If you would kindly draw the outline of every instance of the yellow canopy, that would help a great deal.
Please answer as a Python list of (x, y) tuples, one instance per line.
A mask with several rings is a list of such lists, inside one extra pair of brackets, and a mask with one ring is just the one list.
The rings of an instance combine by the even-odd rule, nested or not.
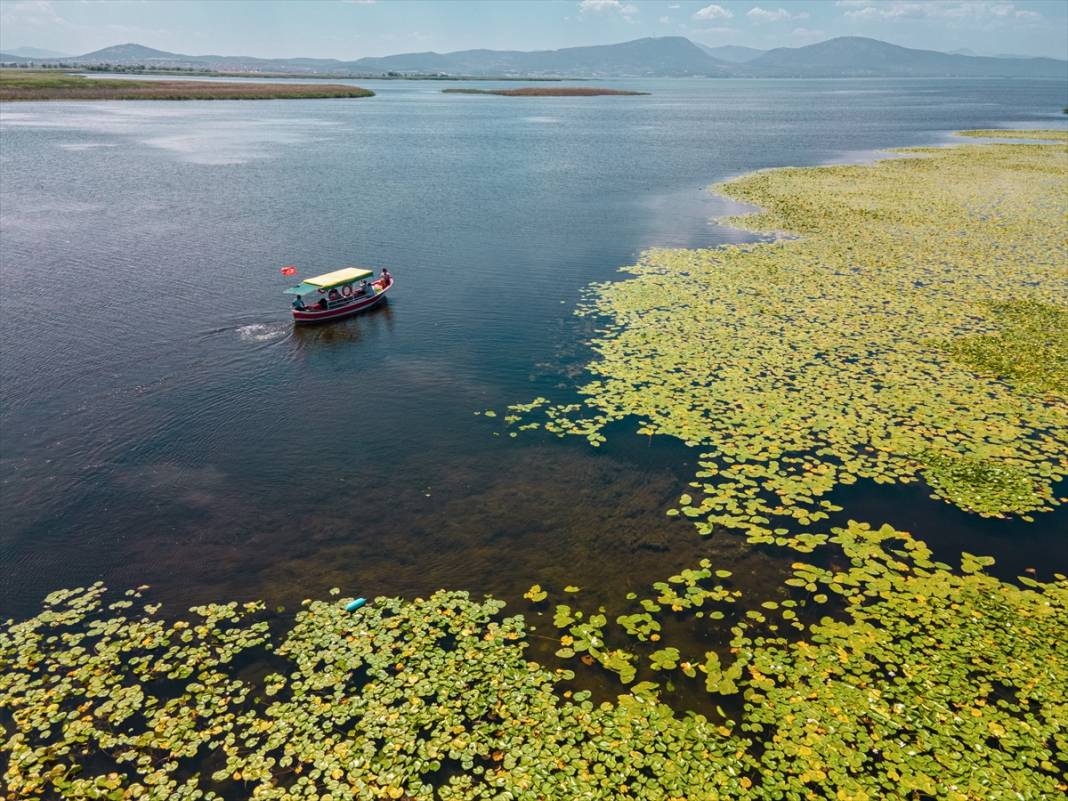
[(367, 269), (347, 267), (325, 274), (303, 280), (303, 284), (309, 284), (320, 289), (328, 289), (333, 287), (358, 281), (373, 276), (373, 271)]

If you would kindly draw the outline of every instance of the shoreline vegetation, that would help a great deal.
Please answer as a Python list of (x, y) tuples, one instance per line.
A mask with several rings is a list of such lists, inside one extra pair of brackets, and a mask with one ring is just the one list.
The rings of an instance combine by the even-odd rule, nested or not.
[(524, 87), (512, 89), (446, 88), (441, 93), (454, 94), (493, 95), (511, 97), (576, 97), (599, 96), (633, 96), (650, 95), (646, 92), (592, 87), (568, 87)]
[(282, 83), (234, 83), (187, 80), (163, 81), (141, 81), (122, 79), (88, 78), (76, 75), (2, 70), (0, 74), (0, 102), (19, 101), (80, 100), (242, 100), (275, 99), (361, 98), (374, 96), (374, 92), (360, 87), (343, 85)]
[(265, 78), (295, 81), (311, 79), (405, 81), (481, 81), (557, 83), (564, 81), (585, 81), (591, 79), (583, 77), (502, 75), (459, 75), (425, 72), (387, 72), (383, 73), (365, 72), (299, 72), (197, 69), (193, 68), (154, 68), (141, 66), (98, 64), (81, 65), (67, 64), (56, 67), (42, 66), (29, 67), (13, 65), (2, 68), (10, 72), (39, 72), (55, 74), (92, 73), (157, 76), (171, 75), (175, 76), (241, 78), (261, 79)]
[[(763, 210), (732, 222), (760, 231), (787, 231), (799, 238), (715, 249), (648, 251), (627, 280), (591, 286), (584, 311), (609, 318), (591, 343), (598, 355), (582, 404), (553, 405), (544, 398), (485, 415), (494, 425), (584, 436), (596, 446), (610, 420), (638, 419), (644, 431), (672, 436), (708, 450), (676, 511), (703, 533), (736, 531), (794, 561), (779, 586), (755, 588), (708, 558), (625, 596), (634, 611), (611, 620), (576, 587), (530, 587), (532, 635), (522, 615), (504, 617), (502, 602), (442, 590), (425, 599), (378, 598), (355, 612), (338, 589), (286, 619), (257, 602), (204, 605), (167, 619), (140, 587), (116, 598), (99, 585), (51, 593), (38, 616), (0, 625), (0, 753), (7, 757), (3, 782), (16, 797), (81, 799), (366, 798), (436, 801), (563, 798), (748, 801), (783, 799), (995, 801), (1062, 797), (1068, 790), (1068, 576), (999, 578), (987, 573), (994, 559), (969, 553), (938, 562), (919, 533), (859, 522), (831, 526), (825, 496), (836, 484), (925, 480), (939, 499), (977, 515), (1026, 517), (1061, 502), (1050, 490), (1068, 471), (1068, 375), (1063, 216), (1068, 206), (1068, 133), (1052, 132), (1057, 144), (971, 144), (905, 150), (917, 156), (866, 165), (776, 169), (744, 176), (716, 189)], [(619, 679), (619, 697), (598, 703), (573, 681), (584, 669)], [(528, 639), (554, 633), (560, 668), (528, 660)], [(686, 627), (707, 630), (708, 652), (690, 653), (672, 634)], [(701, 709), (672, 709), (673, 685), (707, 692)]]

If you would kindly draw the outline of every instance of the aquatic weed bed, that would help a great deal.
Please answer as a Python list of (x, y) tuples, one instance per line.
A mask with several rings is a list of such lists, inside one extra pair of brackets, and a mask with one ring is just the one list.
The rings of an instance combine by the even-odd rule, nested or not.
[(374, 96), (372, 91), (352, 85), (320, 84), (236, 82), (181, 80), (166, 81), (158, 80), (138, 81), (134, 80), (89, 78), (71, 74), (30, 72), (5, 70), (0, 73), (0, 101), (75, 100), (234, 100), (314, 98), (358, 98)]
[[(740, 179), (722, 190), (766, 209), (744, 225), (801, 234), (800, 239), (709, 251), (652, 251), (633, 269), (633, 280), (592, 287), (586, 308), (609, 322), (589, 343), (597, 355), (581, 403), (561, 405), (540, 398), (489, 418), (515, 432), (538, 429), (603, 442), (606, 424), (636, 419), (643, 432), (669, 435), (703, 449), (701, 468), (673, 511), (705, 534), (733, 532), (796, 558), (781, 586), (762, 593), (708, 558), (627, 596), (618, 615), (586, 602), (581, 587), (532, 586), (529, 611), (544, 613), (563, 668), (528, 660), (529, 624), (497, 601), (444, 590), (424, 599), (379, 598), (358, 612), (345, 612), (346, 597), (307, 601), (294, 621), (269, 615), (261, 603), (210, 605), (170, 620), (135, 589), (113, 601), (100, 586), (51, 594), (41, 614), (0, 629), (0, 717), (5, 791), (14, 798), (809, 799), (1045, 799), (1068, 791), (1068, 578), (999, 580), (986, 572), (994, 560), (968, 553), (940, 563), (919, 535), (857, 522), (829, 527), (831, 490), (855, 482), (924, 482), (937, 498), (978, 515), (1028, 518), (1062, 502), (1052, 489), (1068, 470), (1064, 360), (1066, 153), (1064, 144), (1003, 145), (915, 151), (925, 156), (865, 166), (772, 171)], [(598, 702), (571, 681), (586, 669), (616, 675), (619, 697)], [(709, 701), (692, 712), (663, 703), (684, 683), (702, 689)], [(674, 635), (682, 623), (724, 633), (705, 649)]]
[[(731, 222), (761, 232), (790, 231), (798, 239), (707, 250), (651, 250), (628, 271), (633, 279), (591, 287), (581, 312), (608, 321), (590, 344), (596, 353), (580, 403), (560, 405), (543, 398), (512, 406), (504, 419), (514, 430), (537, 428), (601, 443), (605, 425), (636, 418), (640, 433), (672, 436), (702, 450), (701, 468), (674, 513), (692, 517), (703, 534), (718, 526), (742, 530), (752, 541), (811, 546), (824, 538), (804, 531), (837, 511), (826, 498), (835, 487), (865, 480), (881, 483), (925, 481), (938, 498), (985, 517), (1028, 516), (1062, 503), (1051, 488), (1068, 474), (1068, 326), (1068, 248), (1063, 225), (1068, 203), (1068, 161), (1065, 144), (1001, 144), (904, 150), (924, 158), (896, 158), (871, 165), (772, 170), (747, 176), (716, 189), (765, 210)], [(1027, 132), (1064, 141), (1065, 132)]]
[[(797, 604), (804, 606), (826, 592), (843, 596), (846, 609), (809, 627), (803, 640), (789, 642), (771, 632), (735, 635), (730, 663), (711, 650), (693, 664), (667, 646), (652, 657), (659, 671), (699, 674), (711, 693), (744, 693), (741, 718), (678, 712), (659, 702), (653, 686), (636, 686), (613, 702), (592, 703), (587, 693), (562, 690), (570, 670), (549, 670), (524, 658), (527, 633), (522, 616), (503, 617), (502, 603), (443, 591), (415, 601), (381, 598), (355, 613), (345, 611), (346, 598), (307, 602), (290, 628), (272, 635), (258, 603), (197, 606), (188, 619), (168, 621), (135, 590), (109, 603), (102, 586), (51, 594), (42, 613), (27, 621), (6, 623), (0, 637), (0, 707), (9, 798), (517, 798), (846, 798), (959, 799), (1052, 798), (1068, 790), (1063, 778), (1068, 762), (1068, 577), (1016, 586), (983, 574), (991, 560), (966, 554), (958, 568), (933, 562), (925, 545), (905, 533), (855, 524), (831, 533), (851, 562), (839, 572), (796, 563)], [(584, 628), (570, 620), (560, 642), (601, 657), (597, 621), (588, 616)], [(793, 606), (767, 600), (767, 618), (786, 625), (794, 619)], [(711, 603), (717, 591), (704, 587), (700, 603)], [(675, 585), (702, 586), (691, 575)]]

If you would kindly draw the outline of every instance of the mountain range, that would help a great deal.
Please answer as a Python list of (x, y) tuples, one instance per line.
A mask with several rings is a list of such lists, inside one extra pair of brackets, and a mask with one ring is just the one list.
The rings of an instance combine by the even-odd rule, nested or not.
[(701, 49), (708, 54), (720, 60), (739, 64), (749, 62), (768, 51), (750, 47), (734, 45), (714, 46), (716, 47), (695, 43)]
[(840, 37), (802, 47), (762, 50), (738, 46), (710, 47), (696, 44), (684, 37), (673, 36), (641, 39), (615, 44), (536, 51), (503, 51), (480, 49), (447, 53), (425, 52), (363, 58), (351, 61), (309, 58), (268, 59), (238, 56), (206, 55), (196, 56), (160, 51), (137, 44), (118, 45), (78, 56), (52, 58), (0, 52), (0, 62), (23, 64), (114, 65), (235, 71), (371, 75), (392, 73), (478, 76), (653, 77), (1015, 77), (1068, 79), (1068, 61), (1047, 58), (989, 57), (907, 48), (865, 37)]

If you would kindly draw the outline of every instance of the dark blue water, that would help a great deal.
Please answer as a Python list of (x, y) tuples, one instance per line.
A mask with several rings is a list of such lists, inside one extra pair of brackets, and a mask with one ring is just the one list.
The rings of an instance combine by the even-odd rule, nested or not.
[[(756, 169), (866, 158), (877, 148), (946, 142), (957, 128), (1062, 125), (1066, 84), (1002, 80), (660, 81), (621, 83), (653, 92), (650, 97), (512, 98), (441, 95), (439, 83), (363, 82), (379, 94), (367, 100), (7, 104), (0, 113), (0, 583), (0, 613), (26, 613), (51, 589), (102, 579), (114, 587), (151, 583), (163, 599), (180, 603), (254, 596), (285, 603), (339, 585), (363, 594), (422, 593), (443, 586), (515, 597), (534, 581), (612, 588), (644, 586), (714, 548), (737, 550), (737, 543), (704, 539), (663, 515), (692, 469), (685, 447), (621, 434), (602, 451), (534, 436), (511, 440), (473, 412), (550, 393), (566, 397), (587, 356), (580, 343), (590, 332), (571, 313), (583, 285), (610, 277), (649, 246), (710, 246), (746, 237), (708, 221), (736, 209), (701, 190), (714, 181)], [(1068, 566), (1068, 549), (1054, 537), (1064, 515), (1017, 528), (983, 526), (916, 493), (903, 507), (891, 490), (872, 490), (855, 503), (889, 518), (901, 513), (922, 537), (997, 555), (1018, 569), (1037, 558)], [(389, 267), (398, 281), (386, 308), (324, 328), (292, 330), (279, 266), (294, 263), (305, 277), (349, 264)], [(743, 551), (755, 576), (775, 573), (774, 558)]]

